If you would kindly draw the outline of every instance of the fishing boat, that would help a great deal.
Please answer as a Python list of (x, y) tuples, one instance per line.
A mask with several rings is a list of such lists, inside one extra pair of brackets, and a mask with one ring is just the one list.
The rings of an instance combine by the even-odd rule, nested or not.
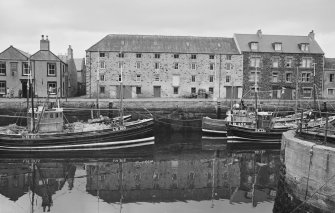
[(282, 126), (274, 128), (273, 116), (273, 112), (258, 112), (257, 101), (258, 86), (257, 81), (257, 68), (256, 66), (255, 85), (255, 119), (251, 125), (247, 125), (243, 126), (234, 124), (228, 124), (227, 129), (228, 143), (237, 141), (241, 142), (245, 141), (249, 142), (260, 143), (268, 142), (273, 143), (280, 143), (283, 132), (287, 131), (293, 127), (286, 126)]
[(216, 119), (208, 117), (203, 117), (202, 122), (202, 132), (205, 134), (209, 135), (226, 136), (227, 134), (227, 125), (230, 124), (237, 125), (241, 126), (250, 125), (254, 119), (254, 118), (253, 114), (243, 109), (232, 109), (234, 110), (229, 110), (227, 111), (227, 115), (225, 119)]
[[(48, 152), (52, 153), (59, 152), (88, 151), (107, 150), (112, 149), (127, 148), (153, 144), (154, 143), (153, 130), (154, 118), (150, 118), (127, 122), (124, 122), (123, 110), (122, 103), (120, 108), (120, 116), (118, 120), (113, 120), (107, 123), (77, 122), (65, 125), (64, 120), (63, 108), (59, 105), (59, 99), (56, 107), (51, 107), (48, 103), (49, 95), (42, 106), (34, 107), (33, 95), (31, 95), (31, 107), (28, 108), (27, 117), (27, 127), (9, 125), (9, 126), (0, 128), (0, 153), (7, 152), (19, 153), (30, 152)], [(29, 78), (30, 88), (30, 93), (34, 95), (31, 81)], [(49, 91), (49, 94), (53, 92)], [(122, 102), (122, 94), (121, 101)]]

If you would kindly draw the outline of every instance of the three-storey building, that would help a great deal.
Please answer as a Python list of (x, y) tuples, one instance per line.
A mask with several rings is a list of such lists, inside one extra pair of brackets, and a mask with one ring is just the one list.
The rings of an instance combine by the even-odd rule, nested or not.
[(108, 35), (101, 40), (86, 51), (87, 72), (86, 77), (86, 92), (89, 97), (95, 97), (99, 92), (99, 97), (106, 98), (120, 98), (120, 88), (121, 82), (124, 86), (124, 98), (151, 97), (187, 97), (195, 94), (207, 96), (209, 95), (216, 98), (224, 98), (233, 96), (237, 97), (242, 95), (242, 58), (232, 38), (204, 37), (180, 36), (131, 35)]
[(316, 96), (321, 97), (322, 93), (323, 73), (324, 61), (323, 63), (324, 53), (317, 42), (313, 31), (307, 36), (277, 35), (264, 35), (260, 29), (256, 34), (235, 34), (234, 37), (239, 49), (243, 56), (243, 96), (248, 97), (253, 96), (256, 87), (260, 97), (268, 99), (270, 98), (277, 99), (307, 99), (313, 97), (313, 91), (314, 84), (316, 89)]

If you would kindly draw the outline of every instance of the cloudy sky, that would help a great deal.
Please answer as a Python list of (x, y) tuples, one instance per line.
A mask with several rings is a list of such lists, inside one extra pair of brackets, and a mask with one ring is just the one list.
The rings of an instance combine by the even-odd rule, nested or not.
[(17, 48), (32, 54), (39, 50), (39, 41), (42, 35), (48, 35), (52, 52), (56, 54), (65, 54), (69, 45), (73, 46), (75, 58), (85, 57), (86, 50), (108, 34), (135, 34), (158, 35), (180, 35), (232, 37), (234, 33), (254, 33), (261, 28), (264, 34), (295, 35), (306, 35), (313, 29), (316, 34), (316, 39), (327, 57), (335, 57), (335, 0), (215, 0), (0, 0), (0, 53), (11, 45)]

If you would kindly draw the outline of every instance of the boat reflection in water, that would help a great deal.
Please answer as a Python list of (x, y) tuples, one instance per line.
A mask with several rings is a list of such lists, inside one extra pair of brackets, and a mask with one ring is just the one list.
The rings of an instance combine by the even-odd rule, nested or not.
[(232, 150), (225, 146), (220, 140), (208, 142), (208, 138), (198, 140), (200, 141), (167, 143), (156, 143), (152, 149), (139, 151), (137, 156), (133, 153), (128, 157), (126, 153), (115, 155), (111, 154), (108, 158), (42, 159), (2, 159), (0, 165), (0, 198), (1, 208), (6, 212), (19, 212), (30, 209), (34, 212), (50, 211), (65, 212), (112, 212), (116, 211), (129, 212), (155, 212), (163, 209), (167, 212), (190, 212), (196, 210), (200, 212), (216, 212), (224, 210), (235, 210), (239, 212), (245, 212), (251, 210), (257, 212), (271, 212), (276, 191), (279, 163), (279, 151), (267, 150), (256, 150), (250, 151)]

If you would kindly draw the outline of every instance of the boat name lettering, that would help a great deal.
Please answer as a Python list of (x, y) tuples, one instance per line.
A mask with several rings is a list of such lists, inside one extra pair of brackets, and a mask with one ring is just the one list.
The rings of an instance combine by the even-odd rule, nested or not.
[(22, 138), (28, 139), (32, 139), (39, 138), (39, 135), (35, 134), (30, 134), (26, 135), (22, 135)]

